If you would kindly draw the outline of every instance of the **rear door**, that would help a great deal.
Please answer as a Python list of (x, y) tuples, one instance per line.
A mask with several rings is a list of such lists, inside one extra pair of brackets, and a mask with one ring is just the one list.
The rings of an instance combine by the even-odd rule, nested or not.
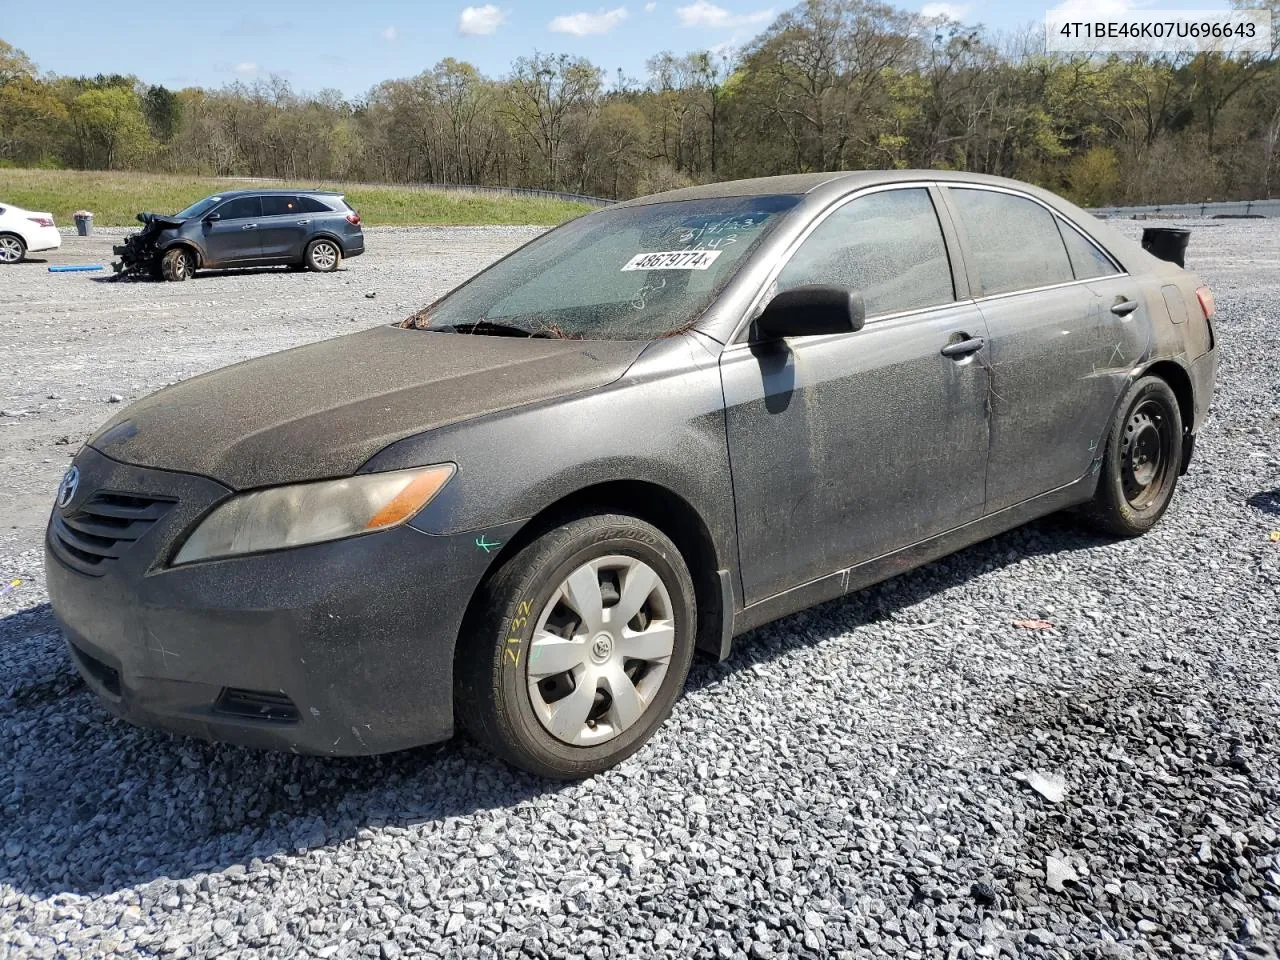
[(310, 230), (311, 217), (303, 211), (299, 196), (267, 194), (262, 196), (262, 215), (259, 225), (262, 258), (267, 261), (300, 263), (303, 259), (303, 249)]
[(991, 436), (986, 488), (988, 512), (993, 512), (1081, 479), (1100, 455), (1104, 431), (1130, 371), (1149, 348), (1149, 316), (1138, 284), (1080, 231), (1038, 200), (1007, 189), (949, 185), (945, 191), (965, 246), (971, 281), (991, 338), (984, 355), (991, 368)]
[(243, 196), (229, 199), (211, 212), (218, 214), (218, 219), (213, 221), (206, 220), (202, 225), (202, 232), (207, 266), (235, 265), (258, 260), (261, 255), (259, 224), (261, 217), (261, 202), (258, 196)]
[(987, 333), (979, 308), (958, 298), (948, 247), (931, 190), (923, 185), (865, 193), (839, 206), (814, 227), (777, 274), (776, 290), (817, 283), (837, 284), (862, 292), (869, 315), (864, 329), (854, 333), (795, 338), (779, 343), (730, 345), (722, 354), (721, 364), (745, 600), (750, 604), (973, 520), (982, 515), (987, 454), (987, 375), (974, 352), (947, 357), (940, 352), (951, 342), (978, 342)]

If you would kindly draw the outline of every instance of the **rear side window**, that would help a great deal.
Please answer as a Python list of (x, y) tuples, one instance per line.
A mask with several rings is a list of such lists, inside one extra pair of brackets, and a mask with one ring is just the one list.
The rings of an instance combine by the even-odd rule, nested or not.
[(302, 212), (311, 213), (327, 213), (334, 212), (332, 208), (316, 198), (307, 196), (296, 198)]
[(1058, 225), (1069, 255), (1070, 260), (1076, 279), (1092, 279), (1120, 273), (1111, 261), (1098, 247), (1065, 221), (1059, 220)]
[(284, 216), (296, 214), (302, 212), (299, 202), (299, 198), (293, 196), (273, 195), (266, 195), (261, 198), (263, 216)]
[(261, 216), (261, 204), (259, 196), (234, 198), (215, 210), (223, 220), (230, 220), (256, 218)]
[(936, 211), (926, 188), (906, 188), (873, 193), (848, 202), (827, 217), (802, 243), (777, 279), (779, 291), (810, 284), (838, 284), (862, 294), (868, 316), (891, 314), (953, 302), (955, 295), (949, 260)]
[(1044, 207), (1026, 198), (988, 190), (951, 187), (950, 195), (970, 241), (970, 254), (975, 262), (983, 292), (987, 295), (1034, 288), (1073, 280), (1074, 276), (1068, 255), (1052, 214)]

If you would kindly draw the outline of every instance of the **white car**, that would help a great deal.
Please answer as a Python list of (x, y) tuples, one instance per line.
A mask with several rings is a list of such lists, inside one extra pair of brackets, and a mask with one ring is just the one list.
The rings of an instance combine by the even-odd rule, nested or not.
[(22, 261), (27, 253), (55, 249), (61, 245), (61, 235), (56, 227), (52, 214), (45, 212), (32, 212), (0, 201), (0, 264), (16, 263)]

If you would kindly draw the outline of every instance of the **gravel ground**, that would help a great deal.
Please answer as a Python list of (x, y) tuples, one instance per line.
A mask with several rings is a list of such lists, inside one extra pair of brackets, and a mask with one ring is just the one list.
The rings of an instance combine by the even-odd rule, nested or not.
[[(1280, 222), (1194, 223), (1192, 262), (1217, 292), (1222, 360), (1214, 416), (1165, 522), (1141, 541), (1107, 542), (1055, 516), (858, 594), (741, 637), (727, 664), (695, 664), (686, 696), (649, 747), (617, 769), (575, 785), (549, 785), (511, 770), (460, 742), (369, 760), (327, 760), (255, 753), (132, 728), (108, 717), (71, 671), (44, 598), (38, 548), (53, 487), (71, 452), (109, 412), (112, 393), (129, 400), (171, 381), (233, 360), (399, 316), (528, 235), (523, 229), (372, 231), (369, 254), (338, 275), (214, 275), (183, 285), (99, 285), (88, 275), (49, 275), (40, 264), (6, 270), (0, 293), (0, 350), (7, 373), (0, 432), (6, 495), (0, 564), (7, 590), (0, 599), (0, 956), (590, 957), (1146, 957), (1151, 956), (1272, 957), (1280, 935), (1280, 603), (1280, 546), (1269, 535), (1280, 527)], [(106, 238), (68, 243), (60, 262), (100, 259)], [(1031, 617), (1053, 624), (1037, 631), (1013, 625)]]

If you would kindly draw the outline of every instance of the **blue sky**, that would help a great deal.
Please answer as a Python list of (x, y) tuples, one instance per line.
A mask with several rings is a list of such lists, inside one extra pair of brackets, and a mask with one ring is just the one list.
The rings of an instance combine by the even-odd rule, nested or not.
[[(515, 57), (537, 51), (588, 56), (611, 77), (619, 67), (631, 77), (643, 78), (646, 58), (664, 49), (682, 52), (743, 43), (792, 3), (785, 0), (604, 0), (465, 0), (443, 3), (438, 0), (221, 0), (217, 3), (174, 4), (173, 0), (58, 0), (45, 4), (0, 0), (0, 37), (27, 52), (42, 69), (65, 74), (133, 73), (150, 83), (215, 86), (280, 73), (297, 89), (311, 91), (333, 86), (349, 96), (358, 96), (381, 80), (414, 75), (447, 56), (470, 61), (490, 75), (503, 75)], [(1046, 5), (1021, 0), (902, 0), (901, 7), (931, 13), (943, 11), (999, 29), (1012, 29), (1043, 18)], [(1066, 0), (1065, 6), (1092, 13), (1148, 5), (1144, 0)], [(1212, 0), (1159, 0), (1160, 9), (1215, 6)]]

